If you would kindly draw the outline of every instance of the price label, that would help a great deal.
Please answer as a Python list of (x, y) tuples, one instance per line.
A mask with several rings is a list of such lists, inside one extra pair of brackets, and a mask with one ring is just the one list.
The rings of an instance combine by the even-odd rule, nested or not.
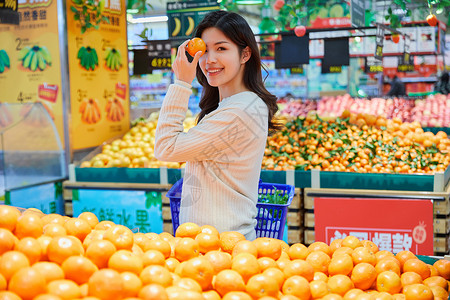
[(397, 70), (399, 72), (414, 72), (415, 68), (414, 69), (414, 65), (398, 65)]
[(382, 62), (378, 60), (373, 57), (366, 57), (365, 62), (365, 73), (374, 73), (383, 72), (383, 67)]
[(153, 58), (151, 61), (151, 66), (155, 69), (164, 69), (171, 68), (171, 60), (170, 56), (169, 58), (163, 57), (165, 58)]
[(292, 74), (303, 74), (304, 72), (304, 68), (302, 67), (297, 67), (293, 68), (290, 68), (291, 75)]
[(342, 71), (342, 66), (327, 66), (322, 64), (322, 74), (331, 73), (341, 73)]

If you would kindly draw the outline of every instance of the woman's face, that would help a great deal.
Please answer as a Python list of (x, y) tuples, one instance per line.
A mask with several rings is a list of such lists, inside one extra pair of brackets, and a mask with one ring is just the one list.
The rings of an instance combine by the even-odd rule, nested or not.
[(240, 55), (239, 47), (234, 43), (219, 29), (212, 27), (203, 31), (201, 38), (202, 38), (206, 45), (206, 51), (199, 61), (200, 68), (207, 79), (209, 84), (214, 87), (218, 87), (221, 97), (226, 97), (235, 93), (240, 92), (243, 86), (243, 80), (242, 80), (245, 63), (250, 57), (249, 53), (245, 49)]

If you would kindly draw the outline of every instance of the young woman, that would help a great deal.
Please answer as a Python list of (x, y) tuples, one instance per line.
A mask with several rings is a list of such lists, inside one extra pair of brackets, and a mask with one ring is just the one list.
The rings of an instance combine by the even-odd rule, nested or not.
[[(173, 69), (176, 79), (169, 87), (160, 112), (156, 133), (155, 148), (155, 157), (164, 161), (186, 162), (185, 174), (183, 183), (179, 223), (193, 222), (201, 226), (207, 224), (215, 226), (219, 231), (237, 231), (245, 235), (247, 239), (252, 240), (256, 238), (255, 230), (257, 209), (258, 187), (262, 160), (269, 130), (278, 129), (279, 125), (272, 120), (277, 110), (276, 97), (266, 90), (263, 83), (259, 51), (254, 35), (245, 19), (237, 14), (224, 11), (217, 11), (208, 13), (196, 29), (195, 36), (202, 38), (206, 45), (205, 53), (197, 52), (190, 63), (184, 50), (189, 41), (185, 41), (178, 49), (177, 56), (173, 64)], [(183, 132), (183, 121), (186, 115), (192, 82), (196, 75), (203, 88), (197, 125), (187, 132)]]

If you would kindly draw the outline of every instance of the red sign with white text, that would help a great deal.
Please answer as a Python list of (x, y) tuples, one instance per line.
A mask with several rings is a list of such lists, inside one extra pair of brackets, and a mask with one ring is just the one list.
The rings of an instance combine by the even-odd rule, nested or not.
[(394, 253), (404, 250), (408, 250), (418, 255), (433, 255), (433, 200), (393, 199), (341, 198), (314, 198), (315, 230), (315, 240), (330, 244), (332, 240), (350, 235), (355, 236), (362, 240), (370, 240), (376, 244), (380, 250), (387, 250)]

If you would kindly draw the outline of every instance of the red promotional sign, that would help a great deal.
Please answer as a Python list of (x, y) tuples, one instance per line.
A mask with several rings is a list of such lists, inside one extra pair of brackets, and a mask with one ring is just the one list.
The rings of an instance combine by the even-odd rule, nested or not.
[(350, 235), (355, 236), (362, 240), (372, 240), (382, 250), (387, 250), (394, 253), (404, 250), (408, 250), (419, 255), (433, 255), (433, 202), (429, 200), (395, 199), (340, 198), (314, 198), (315, 222), (315, 239), (330, 244), (332, 240)]

